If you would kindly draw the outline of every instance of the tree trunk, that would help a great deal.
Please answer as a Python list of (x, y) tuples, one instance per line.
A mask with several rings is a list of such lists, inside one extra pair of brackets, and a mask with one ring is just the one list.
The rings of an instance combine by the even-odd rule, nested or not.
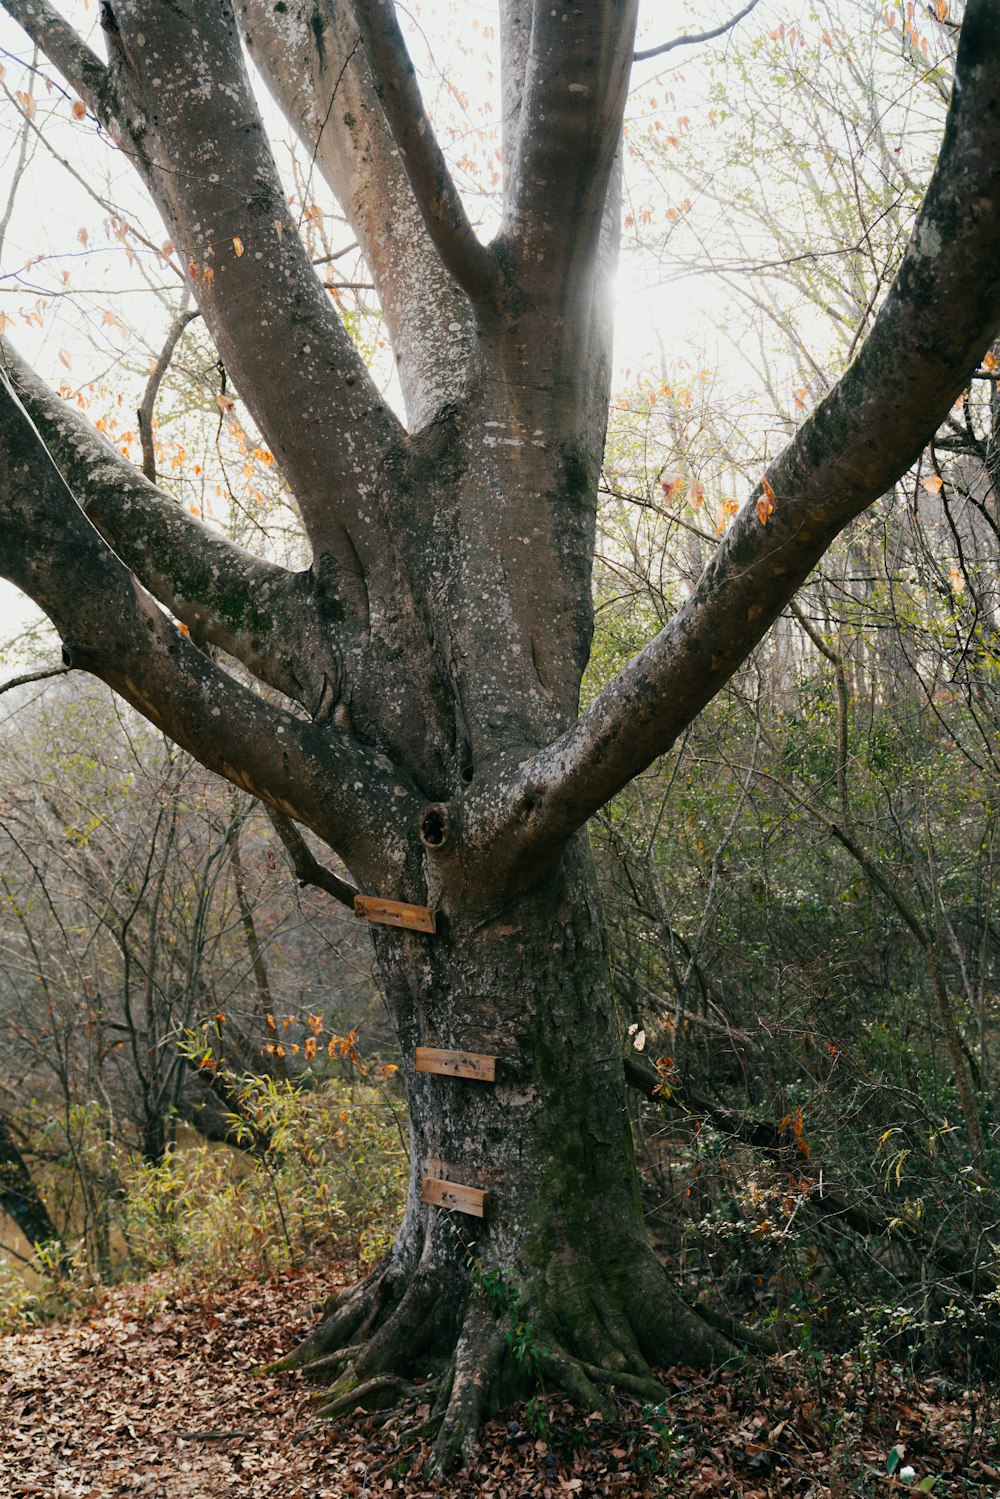
[[(436, 1451), (440, 1463), (471, 1445), (483, 1411), (549, 1378), (592, 1410), (607, 1405), (601, 1386), (662, 1399), (650, 1367), (678, 1360), (702, 1366), (732, 1353), (731, 1346), (678, 1301), (647, 1242), (626, 1108), (621, 1032), (610, 983), (594, 870), (585, 837), (578, 837), (557, 869), (532, 890), (490, 912), (453, 917), (434, 938), (379, 927), (374, 938), (385, 989), (398, 1027), (411, 1117), (411, 1171), (405, 1218), (388, 1258), (366, 1281), (333, 1299), (322, 1323), (289, 1362), (342, 1371), (322, 1408), (330, 1415), (368, 1401), (400, 1403), (414, 1379), (422, 1402), (437, 1398), (443, 1417)], [(414, 1071), (418, 1044), (497, 1057), (496, 1083)], [(454, 1180), (489, 1192), (483, 1219), (421, 1202), (422, 1178)]]
[(61, 1266), (68, 1263), (69, 1256), (63, 1238), (54, 1224), (33, 1180), (31, 1173), (6, 1119), (0, 1114), (0, 1210), (5, 1211), (35, 1248), (44, 1243), (55, 1247), (55, 1265)]

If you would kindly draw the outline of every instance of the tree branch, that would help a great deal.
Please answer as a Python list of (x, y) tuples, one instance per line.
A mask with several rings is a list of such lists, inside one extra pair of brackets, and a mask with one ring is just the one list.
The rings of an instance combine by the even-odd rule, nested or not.
[(196, 518), (164, 491), (155, 487), (74, 409), (58, 398), (4, 341), (0, 356), (14, 386), (90, 520), (144, 584), (196, 637), (229, 653), (257, 676), (315, 714), (338, 681), (342, 667), (319, 611), (311, 574), (297, 574), (250, 554)]
[(168, 331), (167, 337), (147, 382), (137, 413), (140, 440), (143, 458), (142, 472), (151, 484), (156, 484), (155, 452), (153, 438), (154, 407), (157, 395), (179, 341), (190, 322), (199, 316), (198, 311), (186, 310), (179, 313)]
[(939, 158), (897, 277), (853, 364), (800, 430), (737, 517), (695, 588), (664, 630), (620, 672), (570, 730), (513, 771), (505, 821), (529, 863), (542, 849), (560, 846), (599, 806), (667, 749), (749, 654), (843, 526), (887, 490), (912, 462), (947, 413), (1000, 324), (1000, 264), (995, 249), (1000, 230), (1000, 12), (990, 0), (969, 0), (958, 53), (956, 83)]
[(754, 10), (760, 0), (749, 0), (749, 3), (727, 21), (715, 28), (701, 33), (681, 35), (658, 46), (635, 52), (633, 56), (633, 63), (648, 60), (664, 54), (683, 46), (696, 44), (716, 39), (729, 31)]
[[(11, 11), (48, 56), (49, 27), (56, 27), (52, 54), (71, 68), (73, 85), (89, 84), (91, 102), (133, 161), (181, 250), (191, 288), (229, 373), (289, 481), (315, 549), (333, 557), (352, 596), (353, 611), (363, 618), (367, 602), (362, 580), (367, 563), (377, 570), (385, 549), (378, 525), (359, 525), (357, 495), (380, 474), (384, 454), (403, 439), (400, 427), (385, 405), (309, 261), (294, 224), (250, 84), (229, 5), (195, 8), (183, 27), (172, 10), (148, 0), (121, 0), (103, 13), (111, 63), (96, 89), (58, 17), (45, 2), (11, 0)], [(212, 88), (191, 89), (193, 67), (212, 79)]]
[[(280, 13), (269, 0), (237, 0), (246, 46), (273, 96), (342, 207), (358, 242), (372, 277), (395, 357), (411, 432), (425, 426), (445, 402), (457, 398), (468, 359), (473, 323), (467, 299), (448, 275), (427, 232), (371, 82), (349, 6), (326, 0), (290, 0)], [(314, 261), (322, 265), (337, 256)]]
[(393, 764), (335, 729), (329, 722), (311, 723), (269, 704), (231, 677), (180, 633), (84, 516), (6, 378), (0, 375), (0, 574), (32, 597), (50, 618), (64, 641), (64, 664), (92, 672), (196, 758), (229, 781), (312, 828), (357, 871), (358, 877), (385, 888), (387, 870), (401, 869), (407, 849), (401, 826), (413, 825), (425, 800)]
[[(603, 0), (585, 7), (552, 7), (547, 0), (534, 0), (530, 44), (501, 236), (518, 265), (524, 289), (546, 309), (571, 306), (581, 294), (587, 296), (626, 100), (637, 9), (636, 0)], [(558, 274), (553, 274), (552, 255), (558, 259)]]
[(357, 890), (318, 862), (299, 830), (289, 818), (276, 809), (268, 807), (267, 812), (274, 829), (290, 857), (294, 875), (300, 886), (310, 885), (320, 889), (353, 911)]
[(476, 305), (489, 301), (498, 284), (496, 261), (488, 249), (481, 243), (471, 225), (425, 109), (408, 49), (399, 26), (392, 0), (350, 0), (379, 100), (428, 232), (448, 272)]
[(47, 680), (57, 677), (67, 675), (71, 668), (66, 665), (43, 669), (22, 674), (0, 684), (0, 695), (24, 685)]
[(96, 116), (103, 119), (106, 111), (109, 74), (106, 66), (48, 0), (0, 0), (5, 11), (19, 24), (29, 37), (76, 91)]

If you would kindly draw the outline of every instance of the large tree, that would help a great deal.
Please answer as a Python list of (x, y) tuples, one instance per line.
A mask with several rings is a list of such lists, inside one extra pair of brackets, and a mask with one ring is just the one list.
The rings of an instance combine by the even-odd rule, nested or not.
[[(650, 1365), (725, 1357), (729, 1345), (680, 1302), (646, 1241), (631, 1151), (622, 1052), (585, 823), (619, 789), (663, 752), (748, 655), (840, 529), (893, 483), (946, 415), (1000, 323), (1000, 14), (993, 0), (969, 0), (941, 154), (897, 276), (856, 359), (752, 494), (678, 614), (581, 714), (577, 699), (592, 637), (591, 564), (610, 370), (609, 284), (616, 260), (619, 148), (638, 0), (500, 0), (504, 179), (501, 229), (487, 245), (474, 233), (427, 116), (392, 4), (384, 0), (104, 0), (105, 63), (44, 0), (2, 0), (137, 168), (183, 256), (191, 291), (230, 376), (281, 466), (311, 546), (312, 565), (298, 574), (229, 544), (130, 465), (9, 351), (0, 401), (0, 572), (39, 603), (61, 634), (66, 662), (98, 675), (202, 762), (315, 834), (343, 859), (363, 893), (435, 911), (435, 932), (372, 926), (378, 965), (398, 1035), (411, 1119), (412, 1171), (405, 1218), (385, 1264), (335, 1301), (301, 1353), (336, 1377), (328, 1409), (435, 1374), (444, 1411), (438, 1455), (469, 1445), (484, 1408), (539, 1371), (594, 1407), (604, 1386), (653, 1393)], [(396, 357), (408, 424), (388, 410), (318, 279), (295, 227), (248, 77), (248, 53), (339, 201), (365, 255)], [(415, 1070), (420, 1045), (498, 1057), (494, 1084)], [(489, 1192), (485, 1217), (463, 1216), (422, 1201), (423, 1178), (454, 1180)]]

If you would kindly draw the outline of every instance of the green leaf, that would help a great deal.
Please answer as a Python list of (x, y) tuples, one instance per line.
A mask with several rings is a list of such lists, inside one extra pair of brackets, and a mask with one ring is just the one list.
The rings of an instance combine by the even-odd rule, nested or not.
[(903, 1450), (896, 1445), (889, 1453), (886, 1459), (886, 1471), (889, 1476), (895, 1473), (903, 1457)]

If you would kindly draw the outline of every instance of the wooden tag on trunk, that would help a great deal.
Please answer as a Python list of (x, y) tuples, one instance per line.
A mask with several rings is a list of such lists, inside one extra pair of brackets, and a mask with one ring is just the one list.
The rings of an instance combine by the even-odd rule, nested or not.
[(354, 901), (355, 916), (369, 921), (434, 934), (436, 925), (435, 913), (426, 907), (364, 895), (356, 895)]
[(489, 1198), (488, 1192), (461, 1183), (425, 1176), (422, 1180), (421, 1200), (426, 1203), (484, 1219)]
[(415, 1070), (422, 1072), (469, 1078), (490, 1082), (495, 1081), (497, 1058), (494, 1056), (418, 1046), (415, 1052)]

